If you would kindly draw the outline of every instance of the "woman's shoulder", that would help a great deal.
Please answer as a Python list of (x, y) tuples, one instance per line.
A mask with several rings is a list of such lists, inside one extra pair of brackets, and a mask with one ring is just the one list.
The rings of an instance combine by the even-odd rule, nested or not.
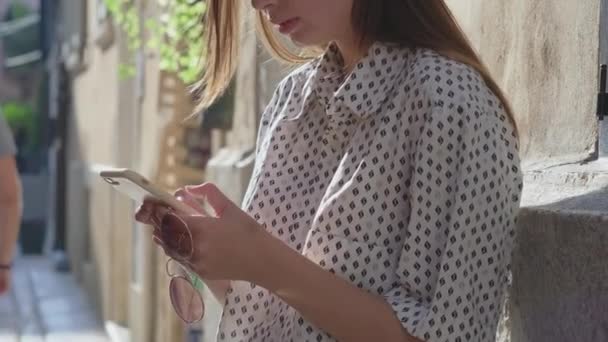
[[(396, 108), (404, 108), (408, 114), (401, 117), (404, 125), (418, 125), (422, 126), (440, 122), (443, 127), (449, 124), (455, 125), (454, 130), (462, 129), (471, 134), (481, 127), (485, 127), (492, 131), (505, 132), (512, 132), (513, 128), (508, 119), (508, 114), (505, 107), (501, 101), (486, 83), (482, 75), (472, 66), (429, 49), (418, 48), (413, 53), (409, 63), (405, 70), (399, 92), (393, 101), (398, 101)], [(505, 139), (511, 139), (514, 134), (504, 135)]]
[(406, 87), (414, 87), (423, 93), (431, 101), (439, 99), (453, 99), (459, 101), (481, 101), (482, 99), (493, 95), (479, 72), (472, 66), (428, 48), (418, 48), (413, 53), (413, 57), (407, 68), (405, 73), (406, 79), (405, 83)]
[(433, 121), (464, 122), (466, 126), (495, 125), (497, 130), (511, 130), (506, 109), (499, 98), (486, 83), (482, 75), (472, 66), (430, 49), (419, 48), (412, 52), (412, 57), (404, 71), (400, 88), (393, 100), (397, 108), (403, 108), (407, 111), (407, 115), (403, 115), (404, 124), (414, 122), (421, 125)]

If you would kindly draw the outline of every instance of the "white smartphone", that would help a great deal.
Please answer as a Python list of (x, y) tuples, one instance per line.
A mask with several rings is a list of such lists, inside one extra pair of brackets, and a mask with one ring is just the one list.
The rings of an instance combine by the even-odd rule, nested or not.
[(99, 172), (100, 176), (117, 190), (139, 203), (143, 203), (146, 198), (152, 198), (184, 214), (191, 215), (200, 215), (200, 213), (188, 205), (176, 199), (173, 195), (154, 184), (141, 175), (134, 171), (129, 169), (106, 169)]

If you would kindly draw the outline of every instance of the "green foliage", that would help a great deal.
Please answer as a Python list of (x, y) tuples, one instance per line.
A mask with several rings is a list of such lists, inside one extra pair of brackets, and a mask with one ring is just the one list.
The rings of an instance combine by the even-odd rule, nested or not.
[[(163, 14), (158, 18), (140, 18), (136, 5), (130, 0), (103, 0), (115, 21), (128, 37), (128, 46), (133, 51), (144, 47), (156, 50), (160, 57), (160, 68), (165, 71), (174, 72), (186, 83), (193, 83), (199, 75), (199, 68), (201, 59), (204, 53), (204, 46), (202, 36), (202, 26), (201, 21), (206, 9), (206, 3), (201, 0), (169, 0), (159, 1), (163, 7)], [(129, 77), (133, 75), (135, 70), (132, 66), (124, 66), (119, 70), (121, 77)]]
[(32, 12), (32, 10), (27, 6), (19, 0), (12, 0), (9, 5), (9, 7), (4, 17), (4, 21), (9, 21), (21, 18), (26, 16)]
[(11, 128), (14, 128), (28, 126), (30, 121), (33, 116), (33, 108), (29, 105), (16, 102), (8, 102), (1, 105), (1, 111), (4, 115), (7, 122)]
[(37, 145), (39, 139), (38, 128), (39, 130), (36, 114), (32, 106), (28, 104), (17, 102), (7, 102), (0, 105), (0, 111), (4, 116), (12, 131), (16, 132), (20, 131), (24, 132), (27, 137), (28, 144), (27, 148), (32, 149)]

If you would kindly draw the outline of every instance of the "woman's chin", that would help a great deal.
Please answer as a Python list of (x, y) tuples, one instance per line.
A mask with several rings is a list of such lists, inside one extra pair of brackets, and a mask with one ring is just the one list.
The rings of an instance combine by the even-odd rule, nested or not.
[(289, 36), (289, 38), (293, 44), (300, 48), (310, 47), (313, 46), (318, 46), (320, 43), (320, 41), (302, 32), (296, 31), (297, 32), (292, 32)]

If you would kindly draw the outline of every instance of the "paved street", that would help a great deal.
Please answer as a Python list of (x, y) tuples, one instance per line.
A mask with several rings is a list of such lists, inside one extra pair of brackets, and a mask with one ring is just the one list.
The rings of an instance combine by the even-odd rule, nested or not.
[(74, 341), (107, 342), (108, 340), (104, 332), (102, 323), (97, 318), (85, 293), (78, 285), (70, 274), (56, 273), (47, 259), (32, 257), (19, 259), (15, 266), (12, 290), (8, 295), (0, 297), (0, 342), (69, 342)]

